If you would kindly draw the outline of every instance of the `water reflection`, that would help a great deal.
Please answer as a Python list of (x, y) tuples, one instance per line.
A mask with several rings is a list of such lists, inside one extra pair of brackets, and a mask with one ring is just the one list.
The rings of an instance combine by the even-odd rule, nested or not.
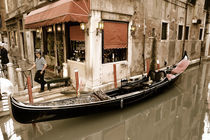
[(210, 115), (209, 117), (210, 113), (209, 115), (210, 111), (210, 83), (209, 81), (208, 86), (207, 101), (207, 112), (205, 113), (204, 124), (204, 131), (202, 136), (202, 140), (209, 140), (210, 138)]
[(12, 140), (20, 140), (22, 139), (20, 135), (18, 137), (14, 129), (14, 126), (13, 121), (10, 117), (10, 119), (6, 121), (2, 124), (1, 123), (0, 134), (0, 139), (5, 140), (9, 139)]
[(10, 117), (5, 120), (1, 119), (1, 122), (4, 122), (0, 130), (0, 138), (9, 139), (37, 139), (42, 140), (46, 139), (79, 140), (137, 140), (141, 139), (150, 140), (170, 140), (174, 139), (181, 140), (185, 139), (188, 140), (197, 140), (201, 139), (205, 140), (209, 139), (210, 127), (210, 120), (209, 116), (210, 108), (210, 90), (208, 90), (208, 84), (210, 80), (210, 73), (208, 70), (210, 67), (209, 63), (205, 63), (201, 66), (195, 66), (188, 69), (178, 80), (172, 88), (169, 88), (157, 96), (146, 100), (143, 102), (129, 107), (122, 110), (117, 110), (110, 112), (106, 112), (82, 117), (63, 120), (39, 123), (31, 125), (25, 125), (14, 122), (14, 125)]

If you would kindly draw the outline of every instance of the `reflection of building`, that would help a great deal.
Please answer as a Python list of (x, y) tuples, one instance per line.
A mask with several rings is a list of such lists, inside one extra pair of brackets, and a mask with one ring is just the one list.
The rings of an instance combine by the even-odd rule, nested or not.
[[(207, 106), (208, 104), (207, 109), (208, 110), (205, 114), (204, 123), (204, 132), (202, 136), (202, 140), (206, 140), (210, 139), (210, 81), (207, 83), (208, 85), (207, 100)], [(208, 76), (210, 76), (210, 71), (209, 74)]]
[(113, 79), (113, 64), (117, 65), (117, 79), (119, 80), (123, 78), (137, 75), (145, 72), (146, 66), (146, 62), (150, 60), (152, 42), (151, 35), (154, 27), (157, 41), (157, 58), (160, 62), (160, 66), (163, 67), (165, 59), (169, 66), (180, 60), (184, 49), (187, 51), (191, 59), (196, 59), (200, 57), (201, 46), (204, 36), (206, 12), (203, 8), (205, 3), (203, 0), (193, 0), (186, 4), (186, 0), (184, 2), (180, 1), (173, 2), (164, 0), (157, 2), (155, 0), (149, 1), (138, 1), (116, 0), (105, 1), (103, 0), (66, 0), (54, 1), (40, 0), (26, 1), (6, 0), (8, 9), (8, 17), (6, 21), (11, 46), (17, 46), (21, 53), (21, 59), (25, 58), (31, 61), (35, 58), (30, 57), (36, 47), (42, 49), (50, 68), (60, 72), (64, 61), (68, 66), (69, 76), (74, 80), (74, 70), (77, 69), (79, 70), (80, 83), (83, 83), (85, 87), (92, 89), (104, 85), (112, 85)]

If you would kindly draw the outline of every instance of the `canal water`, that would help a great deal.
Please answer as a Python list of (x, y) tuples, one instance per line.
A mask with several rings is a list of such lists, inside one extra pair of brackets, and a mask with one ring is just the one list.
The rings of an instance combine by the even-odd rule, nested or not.
[(21, 124), (17, 122), (10, 117), (4, 117), (0, 118), (0, 139), (19, 140), (74, 140), (210, 140), (210, 62), (204, 62), (200, 65), (191, 66), (176, 82), (173, 86), (155, 96), (136, 104), (121, 110), (117, 110), (75, 118), (31, 124)]

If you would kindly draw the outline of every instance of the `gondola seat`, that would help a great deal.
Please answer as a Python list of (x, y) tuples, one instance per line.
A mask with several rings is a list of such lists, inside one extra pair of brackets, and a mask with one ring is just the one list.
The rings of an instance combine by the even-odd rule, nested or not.
[(156, 72), (152, 70), (150, 70), (147, 77), (147, 81), (153, 80), (150, 82), (158, 82), (165, 78), (166, 76), (166, 72), (164, 71), (160, 71)]

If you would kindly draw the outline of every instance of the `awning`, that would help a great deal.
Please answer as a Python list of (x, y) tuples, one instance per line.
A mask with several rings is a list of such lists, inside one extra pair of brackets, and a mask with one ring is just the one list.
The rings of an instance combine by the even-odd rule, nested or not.
[(77, 26), (70, 26), (70, 40), (81, 41), (85, 41), (85, 32), (80, 29), (80, 25), (75, 25)]
[(39, 9), (33, 11), (29, 13), (30, 14), (26, 16), (25, 23), (25, 28), (35, 28), (43, 26), (46, 26), (54, 24), (72, 21), (73, 22), (83, 22), (87, 23), (88, 21), (88, 17), (90, 9), (90, 0), (60, 0), (56, 2), (43, 7)]
[(128, 42), (128, 23), (118, 22), (113, 22), (105, 21), (104, 24), (104, 47), (105, 51), (107, 49), (118, 49), (127, 48)]

